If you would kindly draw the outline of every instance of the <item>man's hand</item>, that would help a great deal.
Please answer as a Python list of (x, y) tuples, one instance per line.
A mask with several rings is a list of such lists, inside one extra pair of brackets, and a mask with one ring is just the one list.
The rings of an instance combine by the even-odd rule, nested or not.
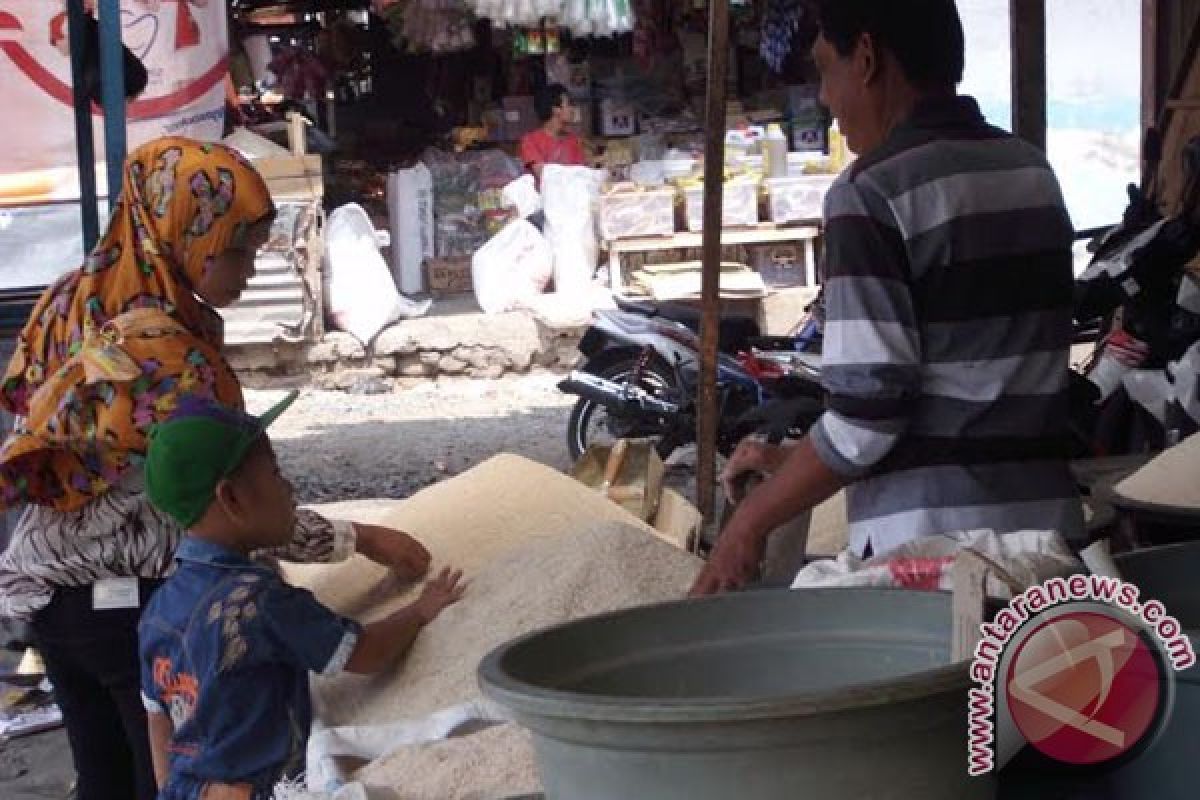
[(462, 580), (462, 570), (453, 571), (449, 568), (443, 568), (437, 576), (428, 582), (415, 602), (413, 608), (424, 626), (429, 624), (446, 608), (461, 599), (467, 586)]
[(431, 556), (427, 549), (407, 533), (381, 526), (355, 523), (358, 552), (373, 561), (389, 568), (404, 580), (416, 580), (425, 576), (430, 568)]
[(765, 552), (765, 538), (754, 536), (750, 531), (745, 533), (727, 528), (725, 533), (720, 537), (705, 566), (689, 593), (691, 597), (704, 596), (723, 592), (740, 590), (757, 577)]
[(749, 473), (763, 473), (768, 475), (776, 471), (785, 459), (787, 451), (784, 447), (770, 444), (754, 438), (747, 438), (742, 440), (726, 463), (719, 477), (726, 497), (733, 502), (740, 502), (736, 485), (739, 478)]

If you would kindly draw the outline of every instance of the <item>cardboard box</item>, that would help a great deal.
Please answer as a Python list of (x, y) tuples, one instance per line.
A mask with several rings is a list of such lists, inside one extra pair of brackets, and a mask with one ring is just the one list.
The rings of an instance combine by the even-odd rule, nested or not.
[(765, 184), (768, 195), (768, 204), (771, 221), (780, 224), (822, 220), (825, 195), (835, 179), (833, 175), (791, 175), (786, 177), (766, 179)]
[(637, 118), (636, 111), (631, 103), (607, 98), (600, 101), (598, 109), (598, 125), (601, 136), (631, 136), (637, 133)]
[(438, 296), (443, 295), (467, 293), (473, 291), (473, 286), (471, 272), (471, 260), (468, 256), (459, 258), (431, 259), (425, 265), (426, 270), (427, 284), (431, 293)]
[(662, 189), (611, 191), (601, 195), (599, 203), (599, 231), (602, 239), (610, 241), (618, 239), (648, 236), (669, 236), (675, 232), (675, 191), (669, 187)]
[(772, 290), (767, 297), (760, 299), (756, 314), (760, 329), (764, 335), (779, 336), (789, 335), (805, 314), (806, 309), (816, 297), (819, 287), (797, 287)]
[(806, 278), (806, 250), (803, 242), (783, 242), (746, 245), (750, 264), (762, 277), (767, 286), (773, 288), (788, 288), (804, 286)]
[[(722, 217), (723, 227), (743, 227), (756, 225), (758, 221), (758, 185), (747, 181), (733, 181), (725, 183), (722, 194)], [(704, 193), (702, 187), (688, 187), (684, 191), (686, 224), (689, 231), (698, 232), (703, 230), (703, 211)]]
[(533, 96), (508, 96), (502, 99), (502, 107), (504, 115), (506, 139), (514, 141), (518, 140), (527, 133), (534, 130), (541, 125), (537, 115)]

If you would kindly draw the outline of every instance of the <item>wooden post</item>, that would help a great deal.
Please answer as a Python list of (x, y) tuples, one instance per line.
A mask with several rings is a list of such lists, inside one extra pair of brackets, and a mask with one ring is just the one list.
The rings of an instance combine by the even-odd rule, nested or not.
[(1013, 132), (1044, 151), (1046, 146), (1047, 110), (1046, 49), (1046, 27), (1045, 0), (1010, 0)]
[(1161, 98), (1162, 68), (1161, 53), (1161, 0), (1142, 0), (1142, 28), (1141, 51), (1142, 80), (1141, 99), (1141, 127), (1143, 131), (1157, 123)]
[(720, 281), (724, 164), (724, 148), (726, 129), (727, 83), (729, 49), (729, 17), (728, 0), (709, 0), (709, 30), (705, 137), (702, 271), (701, 358), (697, 429), (697, 504), (706, 522), (711, 523), (715, 518), (715, 466), (718, 406), (716, 388), (718, 330), (720, 310), (719, 285)]

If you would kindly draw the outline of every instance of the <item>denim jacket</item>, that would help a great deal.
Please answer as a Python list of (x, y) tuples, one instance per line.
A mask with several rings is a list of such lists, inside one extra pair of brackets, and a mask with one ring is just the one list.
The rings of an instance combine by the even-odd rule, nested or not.
[(214, 544), (188, 536), (177, 550), (178, 569), (152, 597), (139, 625), (143, 701), (148, 711), (169, 715), (174, 731), (169, 750), (170, 776), (159, 797), (171, 800), (194, 800), (208, 783), (251, 784), (254, 798), (270, 798), (275, 783), (302, 773), (312, 714), (307, 673), (333, 674), (343, 669), (353, 650), (361, 627), (323, 607), (310, 592), (287, 585), (271, 568)]

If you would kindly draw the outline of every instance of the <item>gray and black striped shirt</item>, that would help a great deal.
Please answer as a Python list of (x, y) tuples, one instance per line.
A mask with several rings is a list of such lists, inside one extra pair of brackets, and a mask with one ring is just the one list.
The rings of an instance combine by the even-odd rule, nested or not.
[(855, 162), (836, 181), (826, 197), (825, 326), (823, 372), (830, 408), (810, 432), (817, 453), (831, 469), (856, 481), (846, 490), (851, 546), (861, 552), (869, 542), (877, 554), (921, 536), (987, 528), (1002, 533), (1025, 529), (1055, 530), (1072, 540), (1082, 535), (1082, 510), (1064, 455), (1072, 286), (1072, 226), (1055, 176), (1041, 152), (1007, 133), (986, 124), (973, 98), (957, 97), (923, 102), (880, 148)]

